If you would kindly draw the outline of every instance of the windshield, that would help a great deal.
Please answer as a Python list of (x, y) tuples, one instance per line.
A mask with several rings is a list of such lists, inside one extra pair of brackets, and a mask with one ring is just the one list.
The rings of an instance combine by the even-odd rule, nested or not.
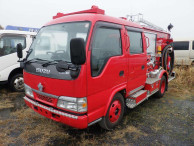
[(86, 44), (87, 35), (89, 30), (89, 22), (75, 22), (71, 23), (66, 23), (48, 26), (42, 28), (39, 32), (34, 40), (32, 46), (31, 44), (31, 49), (32, 51), (28, 57), (27, 61), (32, 59), (35, 58), (52, 61), (57, 60), (62, 60), (67, 62), (71, 62), (70, 55), (70, 42), (72, 38), (83, 38), (85, 41)]

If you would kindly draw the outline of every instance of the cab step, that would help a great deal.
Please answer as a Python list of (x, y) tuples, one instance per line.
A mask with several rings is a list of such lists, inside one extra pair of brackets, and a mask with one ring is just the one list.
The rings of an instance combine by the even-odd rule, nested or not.
[(126, 100), (126, 104), (128, 108), (134, 108), (135, 107), (145, 100), (147, 96), (147, 90), (140, 90), (136, 92), (135, 93), (130, 95)]
[(151, 85), (161, 80), (159, 79), (161, 78), (156, 77), (154, 78), (150, 78), (150, 77), (146, 79), (146, 84), (147, 84)]

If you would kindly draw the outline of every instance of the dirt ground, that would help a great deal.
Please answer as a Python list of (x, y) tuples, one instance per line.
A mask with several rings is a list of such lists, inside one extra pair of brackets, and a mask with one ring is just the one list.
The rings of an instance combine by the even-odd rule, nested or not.
[(74, 129), (46, 118), (36, 113), (31, 109), (26, 106), (22, 97), (24, 97), (24, 93), (14, 93), (9, 90), (7, 86), (0, 86), (0, 145), (63, 145), (115, 145), (172, 145), (181, 146), (185, 145), (189, 146), (194, 145), (194, 87), (189, 89), (185, 86), (180, 90), (176, 85), (176, 79), (169, 84), (169, 88), (164, 97), (159, 99), (152, 97), (135, 108), (131, 110), (128, 109), (121, 124), (111, 131), (107, 131), (102, 129), (96, 124), (83, 130)]

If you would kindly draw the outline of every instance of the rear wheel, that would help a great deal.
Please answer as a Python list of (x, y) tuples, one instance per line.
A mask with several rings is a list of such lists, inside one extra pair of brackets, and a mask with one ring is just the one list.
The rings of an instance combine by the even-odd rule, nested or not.
[(103, 119), (99, 122), (101, 123), (99, 123), (101, 127), (107, 130), (111, 130), (112, 129), (121, 122), (122, 119), (124, 114), (124, 101), (123, 96), (119, 93), (117, 93), (113, 98), (113, 100), (112, 100), (108, 110), (105, 117), (103, 117)]
[(20, 92), (24, 91), (24, 85), (23, 74), (18, 74), (14, 75), (11, 79), (9, 83), (10, 86), (13, 91)]
[(167, 86), (165, 85), (167, 85), (166, 81), (166, 77), (164, 76), (162, 76), (160, 83), (159, 91), (154, 95), (159, 98), (163, 97), (164, 94), (166, 90)]

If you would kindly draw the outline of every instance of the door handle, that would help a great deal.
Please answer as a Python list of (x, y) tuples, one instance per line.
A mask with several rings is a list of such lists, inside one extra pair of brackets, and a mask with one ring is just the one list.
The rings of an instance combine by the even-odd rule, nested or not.
[(146, 65), (142, 65), (141, 69), (144, 70), (145, 66)]
[(119, 72), (119, 76), (123, 76), (124, 75), (124, 71), (123, 70)]

